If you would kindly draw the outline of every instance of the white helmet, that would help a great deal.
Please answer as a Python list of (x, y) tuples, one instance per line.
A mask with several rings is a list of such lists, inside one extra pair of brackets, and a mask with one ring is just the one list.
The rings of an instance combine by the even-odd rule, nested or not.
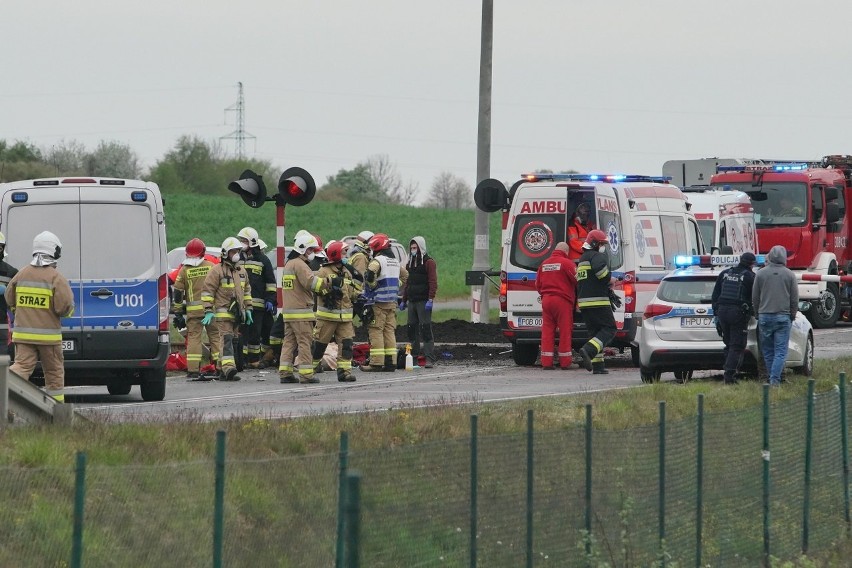
[(258, 245), (259, 237), (258, 232), (253, 228), (249, 227), (245, 227), (241, 229), (237, 235), (238, 238), (244, 239), (248, 241), (249, 247), (257, 247)]
[(294, 249), (300, 254), (306, 254), (309, 248), (318, 249), (320, 246), (315, 236), (306, 231), (300, 231), (296, 236), (294, 240)]
[(370, 231), (366, 230), (360, 232), (357, 236), (362, 242), (367, 243), (374, 235), (374, 233)]
[(257, 247), (262, 251), (266, 249), (268, 245), (262, 239), (258, 238), (257, 241)]
[(229, 258), (228, 252), (232, 250), (242, 250), (242, 244), (237, 238), (233, 237), (227, 237), (223, 242), (221, 248), (221, 256), (224, 260)]
[(50, 256), (55, 259), (59, 259), (61, 252), (61, 243), (56, 235), (48, 231), (44, 231), (35, 236), (33, 243), (33, 254), (42, 253)]

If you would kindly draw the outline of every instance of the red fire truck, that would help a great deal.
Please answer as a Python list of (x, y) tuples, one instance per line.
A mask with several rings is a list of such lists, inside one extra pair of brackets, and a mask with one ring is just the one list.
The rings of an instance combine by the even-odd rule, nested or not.
[[(788, 251), (788, 267), (795, 272), (825, 275), (852, 274), (852, 251), (849, 246), (849, 223), (852, 211), (847, 205), (852, 197), (852, 156), (833, 155), (824, 157), (820, 162), (766, 162), (748, 165), (718, 166), (718, 172), (711, 179), (711, 186), (741, 190), (750, 196), (754, 210), (760, 253), (767, 253), (774, 245), (783, 245)], [(835, 281), (799, 281), (799, 299), (811, 302), (812, 308), (806, 312), (816, 328), (834, 327), (842, 311), (850, 310), (851, 285)]]

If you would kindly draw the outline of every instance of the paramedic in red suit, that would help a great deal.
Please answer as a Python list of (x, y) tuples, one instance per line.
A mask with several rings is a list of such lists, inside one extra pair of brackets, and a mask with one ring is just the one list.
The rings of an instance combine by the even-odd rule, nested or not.
[(582, 201), (577, 207), (574, 215), (567, 230), (567, 241), (570, 247), (569, 258), (576, 263), (579, 259), (583, 252), (582, 246), (585, 242), (587, 236), (590, 231), (596, 228), (593, 221), (590, 218), (591, 209), (588, 203)]
[(536, 288), (541, 297), (543, 319), (541, 335), (541, 364), (543, 369), (554, 370), (554, 353), (555, 331), (559, 329), (558, 361), (561, 369), (568, 369), (572, 362), (571, 347), (577, 283), (575, 263), (570, 259), (570, 248), (567, 243), (561, 242), (556, 245), (553, 254), (539, 265), (536, 280)]

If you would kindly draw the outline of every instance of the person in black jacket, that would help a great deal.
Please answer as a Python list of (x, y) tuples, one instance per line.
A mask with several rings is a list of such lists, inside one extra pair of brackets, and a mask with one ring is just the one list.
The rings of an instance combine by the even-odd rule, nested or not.
[(407, 326), (408, 340), (412, 347), (412, 354), (420, 355), (420, 339), (423, 341), (423, 354), (426, 359), (425, 368), (433, 368), (436, 360), (434, 349), (434, 340), (431, 323), (432, 308), (438, 285), (436, 261), (427, 253), (425, 238), (421, 236), (414, 236), (410, 242), (409, 260), (407, 266), (409, 277), (403, 290), (399, 310), (408, 309), (408, 321)]
[(604, 349), (616, 335), (616, 325), (612, 308), (620, 306), (620, 301), (611, 289), (611, 274), (609, 269), (608, 258), (605, 252), (608, 242), (607, 236), (603, 231), (596, 229), (590, 231), (583, 246), (584, 251), (579, 260), (577, 268), (577, 304), (587, 328), (589, 339), (579, 350), (582, 360), (582, 366), (595, 374), (608, 374), (604, 362)]
[(244, 342), (242, 348), (247, 366), (257, 369), (265, 346), (261, 344), (262, 329), (264, 319), (262, 315), (265, 311), (273, 315), (277, 308), (277, 292), (275, 272), (268, 257), (260, 250), (258, 232), (250, 227), (244, 227), (236, 236), (242, 245), (245, 256), (244, 267), (248, 275), (251, 291), (253, 313), (258, 315), (250, 325), (246, 323)]
[(752, 268), (756, 261), (755, 255), (749, 251), (741, 255), (739, 264), (722, 271), (717, 278), (711, 298), (713, 312), (717, 322), (717, 330), (724, 341), (724, 384), (734, 384), (743, 359), (743, 354), (747, 344), (747, 333), (748, 323), (754, 311), (752, 305), (752, 293), (755, 277)]
[(0, 355), (8, 354), (13, 356), (13, 348), (9, 338), (9, 310), (3, 295), (8, 284), (15, 275), (19, 271), (3, 260), (6, 255), (5, 251), (6, 245), (6, 237), (0, 232)]

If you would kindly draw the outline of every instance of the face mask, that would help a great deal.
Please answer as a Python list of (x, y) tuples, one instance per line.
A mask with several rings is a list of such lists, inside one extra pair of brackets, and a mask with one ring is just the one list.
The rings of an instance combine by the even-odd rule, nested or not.
[(247, 243), (243, 243), (242, 245), (242, 249), (243, 251), (247, 251), (249, 249), (249, 245)]
[(410, 251), (410, 253), (412, 256), (417, 254), (418, 253), (418, 249), (416, 248), (411, 248)]
[(598, 250), (599, 250), (600, 253), (606, 253), (607, 247), (606, 245), (601, 245), (603, 246), (600, 246)]
[(316, 255), (313, 251), (306, 253), (306, 257), (309, 262), (314, 260), (316, 256)]
[(241, 255), (240, 253), (236, 253), (231, 256), (231, 261), (236, 264), (238, 262), (241, 260)]

